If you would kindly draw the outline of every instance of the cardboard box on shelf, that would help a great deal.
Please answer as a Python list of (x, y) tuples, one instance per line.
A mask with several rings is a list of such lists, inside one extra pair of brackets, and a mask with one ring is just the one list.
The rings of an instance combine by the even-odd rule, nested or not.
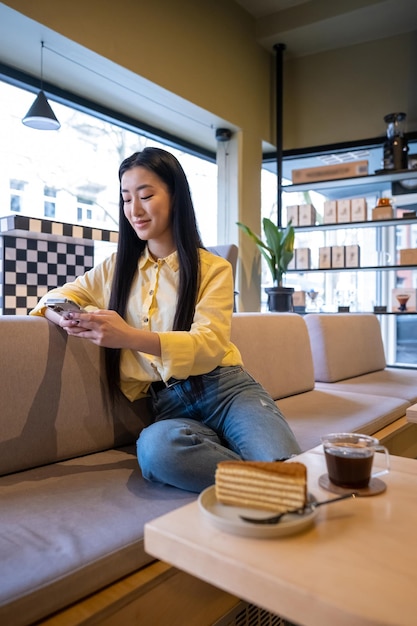
[(297, 270), (303, 270), (310, 269), (311, 265), (311, 250), (308, 248), (296, 248), (295, 251), (295, 262)]
[(354, 268), (360, 266), (360, 249), (359, 245), (353, 244), (345, 246), (345, 267), (349, 267)]
[(363, 221), (367, 221), (367, 205), (366, 198), (353, 198), (351, 201), (351, 222)]
[(319, 250), (319, 268), (322, 269), (330, 269), (331, 267), (331, 248), (330, 246), (326, 246), (324, 247), (320, 247)]
[(337, 223), (337, 201), (335, 200), (324, 201), (323, 222), (327, 224)]
[(291, 220), (292, 226), (297, 226), (298, 224), (299, 205), (291, 205), (287, 207), (287, 222), (288, 224)]
[(416, 312), (417, 293), (417, 289), (413, 288), (393, 288), (392, 291), (392, 312)]
[(403, 265), (417, 265), (417, 248), (412, 248), (408, 249), (402, 249), (398, 252), (400, 252), (400, 264)]
[(376, 207), (372, 211), (372, 220), (376, 220), (391, 219), (394, 217), (394, 213), (393, 208), (389, 199), (387, 198), (380, 198)]
[(351, 220), (351, 199), (343, 199), (337, 201), (337, 223), (350, 222)]
[(294, 291), (293, 294), (293, 306), (296, 307), (305, 307), (306, 305), (306, 295), (305, 291)]
[(303, 204), (298, 206), (298, 226), (306, 226), (315, 225), (316, 221), (316, 210), (312, 204)]
[(345, 246), (331, 246), (331, 268), (345, 268)]
[(393, 219), (394, 215), (394, 214), (392, 206), (378, 206), (372, 209), (372, 220), (376, 220)]
[(313, 182), (348, 178), (368, 175), (368, 161), (363, 160), (347, 163), (342, 163), (334, 165), (314, 167), (315, 168), (305, 168), (292, 170), (292, 180), (293, 184)]

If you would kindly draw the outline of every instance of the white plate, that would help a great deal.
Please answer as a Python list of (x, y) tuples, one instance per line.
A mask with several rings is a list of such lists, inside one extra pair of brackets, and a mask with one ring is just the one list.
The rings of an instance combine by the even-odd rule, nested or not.
[[(198, 503), (202, 513), (214, 526), (223, 531), (236, 535), (249, 537), (268, 538), (291, 535), (300, 532), (312, 525), (318, 512), (316, 508), (302, 515), (296, 514), (289, 514), (282, 518), (279, 523), (271, 525), (261, 525), (248, 523), (240, 519), (240, 515), (244, 515), (259, 518), (263, 518), (274, 515), (273, 513), (244, 507), (239, 507), (221, 504), (217, 499), (215, 493), (215, 486), (213, 485), (204, 490), (200, 495), (198, 499)], [(309, 493), (309, 500), (314, 501), (317, 499)]]

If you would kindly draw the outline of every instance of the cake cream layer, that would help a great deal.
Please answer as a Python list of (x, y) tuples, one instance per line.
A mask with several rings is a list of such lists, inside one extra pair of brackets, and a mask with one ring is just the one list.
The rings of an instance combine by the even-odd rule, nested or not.
[(224, 504), (271, 510), (279, 512), (301, 507), (305, 504), (307, 495), (306, 480), (306, 467), (301, 463), (263, 462), (227, 461), (219, 464), (216, 474), (215, 486), (217, 499)]

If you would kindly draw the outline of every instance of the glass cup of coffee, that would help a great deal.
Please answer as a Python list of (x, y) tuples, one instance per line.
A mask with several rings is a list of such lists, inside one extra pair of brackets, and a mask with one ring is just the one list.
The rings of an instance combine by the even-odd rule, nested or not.
[[(370, 479), (388, 473), (390, 468), (389, 453), (386, 447), (382, 446), (376, 438), (356, 433), (334, 433), (326, 435), (321, 438), (325, 456), (329, 480), (335, 485), (351, 489), (358, 489), (365, 488), (369, 485)], [(385, 469), (372, 473), (374, 454), (377, 450), (385, 453)]]

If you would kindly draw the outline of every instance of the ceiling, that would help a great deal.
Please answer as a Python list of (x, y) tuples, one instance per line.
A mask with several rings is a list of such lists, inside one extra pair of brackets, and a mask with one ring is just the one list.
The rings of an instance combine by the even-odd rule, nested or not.
[[(112, 109), (211, 151), (216, 152), (215, 129), (221, 127), (234, 128), (230, 123), (121, 67), (0, 3), (0, 61), (35, 77), (39, 76), (40, 56), (40, 42), (45, 40), (44, 59), (44, 81), (100, 103), (112, 102)], [(406, 32), (417, 29), (417, 0), (235, 0), (243, 9), (251, 14), (255, 20), (256, 38), (261, 45), (271, 50), (276, 43), (283, 43), (287, 46), (286, 55), (305, 55)], [(19, 33), (19, 46), (16, 45), (16, 33)]]
[(302, 56), (389, 37), (412, 31), (417, 30), (417, 0), (234, 0), (256, 19), (256, 38), (261, 45), (269, 49), (273, 48), (274, 44), (282, 43), (286, 44), (286, 55)]

